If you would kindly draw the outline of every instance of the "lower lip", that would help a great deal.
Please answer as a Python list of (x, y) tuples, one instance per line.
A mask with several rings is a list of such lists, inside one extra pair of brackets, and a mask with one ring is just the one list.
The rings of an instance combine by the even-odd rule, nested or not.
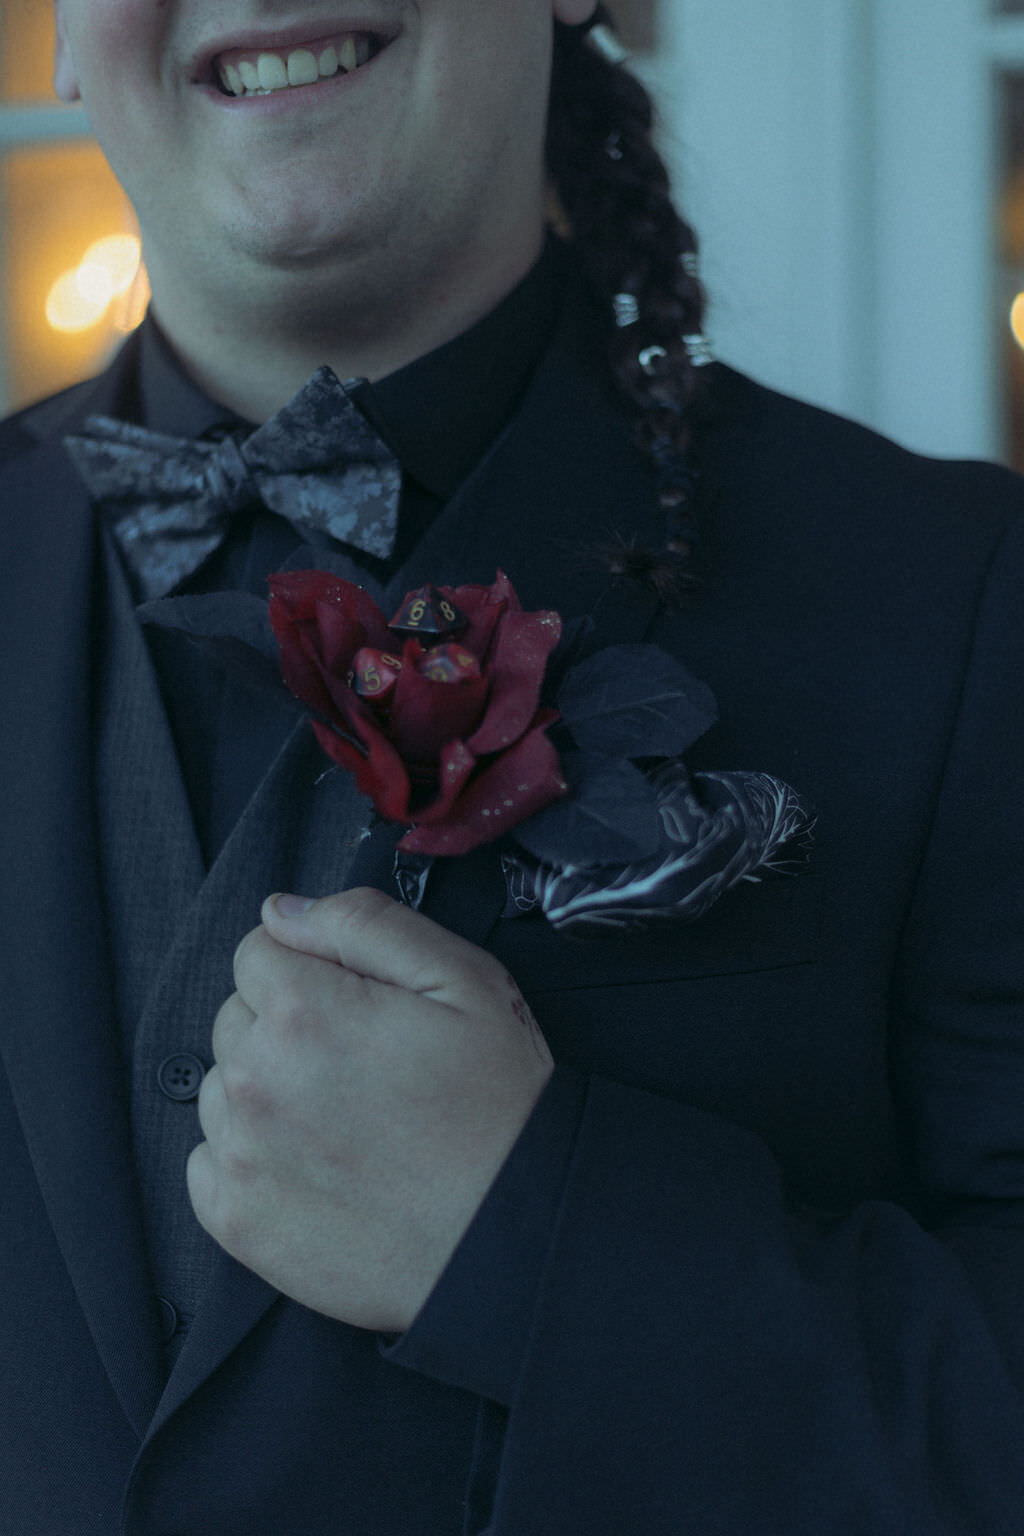
[(198, 87), (216, 106), (229, 111), (257, 112), (263, 115), (277, 115), (299, 109), (305, 106), (313, 106), (340, 91), (347, 91), (366, 73), (373, 70), (378, 63), (395, 46), (392, 42), (359, 69), (345, 73), (341, 72), (305, 86), (284, 88), (269, 93), (238, 97), (226, 95), (213, 85), (205, 83)]

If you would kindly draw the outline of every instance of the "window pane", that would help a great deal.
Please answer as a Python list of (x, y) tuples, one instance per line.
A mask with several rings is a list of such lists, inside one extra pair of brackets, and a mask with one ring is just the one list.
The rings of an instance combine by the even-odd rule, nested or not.
[(999, 159), (1002, 185), (999, 209), (997, 292), (999, 304), (999, 334), (1007, 457), (1014, 467), (1024, 472), (1024, 72), (1007, 72), (1000, 77), (997, 120), (1000, 134)]
[(0, 102), (55, 101), (52, 85), (53, 34), (53, 0), (0, 0)]
[(3, 241), (0, 255), (4, 274), (2, 332), (8, 408), (16, 408), (97, 371), (141, 315), (146, 296), (144, 274), (139, 269), (134, 217), (100, 150), (89, 141), (56, 146), (39, 146), (10, 153), (0, 160), (0, 205), (3, 209)]

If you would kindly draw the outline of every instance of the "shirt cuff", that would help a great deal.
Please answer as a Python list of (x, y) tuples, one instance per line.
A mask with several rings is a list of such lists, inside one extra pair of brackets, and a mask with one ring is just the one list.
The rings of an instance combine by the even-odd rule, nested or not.
[(393, 1342), (380, 1341), (384, 1359), (510, 1407), (524, 1360), (537, 1298), (564, 1191), (586, 1097), (587, 1078), (573, 1068), (557, 1066), (502, 1167), (430, 1295), (408, 1329)]

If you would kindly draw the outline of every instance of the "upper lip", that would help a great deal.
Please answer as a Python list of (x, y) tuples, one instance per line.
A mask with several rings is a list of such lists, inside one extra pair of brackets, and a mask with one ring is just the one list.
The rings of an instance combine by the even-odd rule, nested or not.
[(191, 64), (191, 79), (198, 83), (206, 83), (213, 77), (215, 60), (223, 53), (239, 49), (275, 52), (281, 52), (299, 47), (307, 43), (351, 34), (366, 33), (391, 43), (398, 34), (398, 28), (393, 24), (379, 19), (346, 17), (335, 21), (318, 18), (271, 30), (250, 30), (223, 35), (206, 43), (193, 57)]

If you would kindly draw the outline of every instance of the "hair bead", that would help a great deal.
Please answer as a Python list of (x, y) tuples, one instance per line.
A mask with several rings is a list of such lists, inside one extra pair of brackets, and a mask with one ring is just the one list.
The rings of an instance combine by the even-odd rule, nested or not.
[(597, 53), (610, 65), (617, 67), (627, 63), (631, 56), (611, 25), (606, 21), (597, 21), (588, 31), (586, 37), (587, 45)]
[(639, 302), (634, 294), (627, 292), (621, 292), (613, 296), (613, 302), (616, 324), (618, 328), (623, 329), (633, 326), (639, 319), (640, 313)]
[(696, 333), (682, 337), (692, 365), (696, 368), (706, 367), (715, 361), (713, 352), (708, 338), (702, 333)]
[(641, 368), (650, 377), (655, 377), (659, 374), (658, 364), (668, 357), (667, 349), (659, 345), (653, 345), (642, 350), (637, 357)]

